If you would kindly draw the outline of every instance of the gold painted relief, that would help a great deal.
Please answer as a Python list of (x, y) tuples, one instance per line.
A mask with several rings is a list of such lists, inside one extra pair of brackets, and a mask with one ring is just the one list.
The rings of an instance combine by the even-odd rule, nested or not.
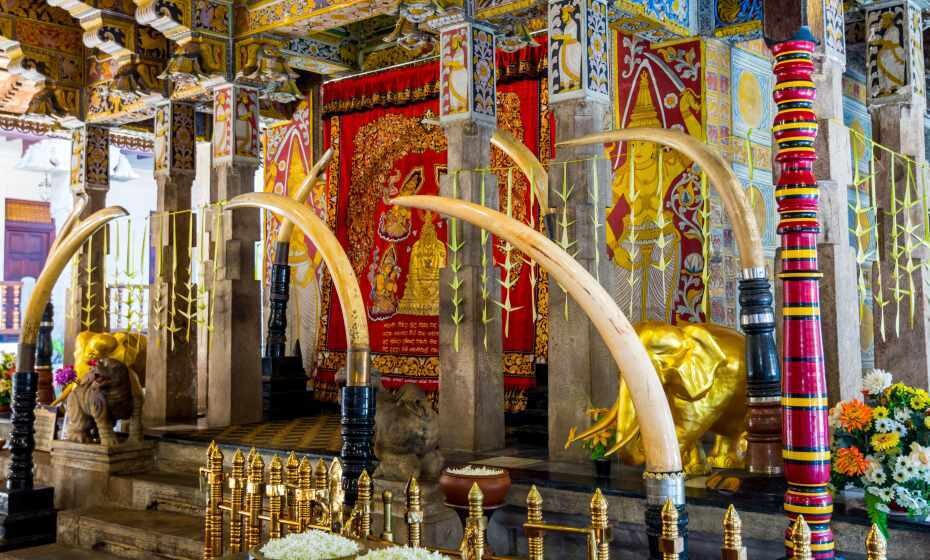
[(434, 222), (434, 214), (426, 211), (423, 216), (423, 223), (419, 239), (414, 243), (412, 247), (404, 293), (398, 308), (398, 313), (403, 314), (429, 316), (435, 316), (439, 314), (439, 285), (440, 271), (446, 264), (446, 248), (444, 243), (438, 238)]

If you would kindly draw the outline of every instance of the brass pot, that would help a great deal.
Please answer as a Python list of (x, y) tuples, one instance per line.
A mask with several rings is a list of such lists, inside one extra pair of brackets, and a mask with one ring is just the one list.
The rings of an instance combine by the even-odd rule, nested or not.
[(511, 485), (510, 473), (505, 469), (498, 469), (502, 472), (488, 475), (472, 475), (456, 474), (447, 468), (442, 471), (439, 481), (439, 485), (445, 496), (448, 504), (457, 507), (468, 507), (468, 494), (473, 484), (477, 483), (483, 495), (483, 508), (493, 508), (504, 504)]

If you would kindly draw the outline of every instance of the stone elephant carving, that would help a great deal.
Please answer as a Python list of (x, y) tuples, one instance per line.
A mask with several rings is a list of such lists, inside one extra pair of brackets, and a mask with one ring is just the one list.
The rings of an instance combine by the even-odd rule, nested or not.
[(416, 384), (408, 383), (399, 388), (394, 395), (379, 387), (376, 410), (374, 450), (379, 462), (374, 476), (391, 480), (406, 481), (411, 475), (421, 480), (436, 480), (443, 467), (444, 459), (439, 449), (439, 434), (438, 415), (433, 409), (426, 394)]
[(102, 358), (95, 361), (88, 373), (78, 381), (65, 402), (66, 412), (62, 439), (83, 443), (93, 442), (93, 428), (96, 428), (101, 445), (109, 447), (119, 444), (112, 428), (116, 420), (129, 420), (129, 441), (133, 443), (141, 443), (143, 436), (141, 418), (143, 399), (142, 387), (133, 371), (124, 364), (112, 358)]
[[(641, 322), (635, 328), (653, 363), (665, 390), (675, 424), (685, 472), (689, 475), (709, 474), (712, 468), (740, 468), (744, 466), (746, 442), (746, 386), (745, 337), (736, 330), (713, 324), (670, 325), (658, 322)], [(618, 438), (610, 452), (619, 452), (624, 463), (643, 464), (644, 457), (635, 410), (626, 385), (622, 381), (617, 402), (600, 421), (580, 434), (570, 433), (569, 443), (579, 440), (590, 440), (600, 431), (616, 429)], [(708, 457), (701, 442), (705, 434), (714, 434), (714, 444)]]

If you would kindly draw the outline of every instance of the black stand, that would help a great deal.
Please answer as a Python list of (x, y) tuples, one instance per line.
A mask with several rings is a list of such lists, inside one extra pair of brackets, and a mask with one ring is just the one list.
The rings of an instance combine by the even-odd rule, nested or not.
[(0, 490), (0, 551), (52, 543), (56, 541), (57, 516), (54, 506), (54, 488), (33, 485), (33, 472), (34, 428), (37, 381), (38, 375), (34, 372), (16, 372), (13, 377), (12, 429), (10, 436), (11, 459), (5, 489)]
[[(661, 517), (662, 505), (648, 505), (645, 513), (646, 531), (649, 544), (649, 558), (652, 560), (662, 560), (663, 556), (659, 544), (659, 540), (662, 533), (662, 521)], [(678, 555), (679, 560), (688, 560), (688, 533), (687, 529), (688, 521), (688, 516), (685, 504), (676, 506), (678, 513), (678, 529), (679, 535), (682, 539), (683, 547), (682, 552)]]
[(341, 431), (343, 444), (340, 456), (343, 466), (343, 487), (347, 504), (354, 505), (357, 497), (358, 479), (364, 469), (371, 475), (377, 462), (373, 450), (374, 423), (375, 417), (375, 389), (371, 386), (344, 386), (341, 392)]
[(275, 249), (275, 260), (270, 271), (270, 287), (269, 316), (265, 349), (265, 355), (262, 359), (262, 390), (264, 419), (269, 420), (294, 418), (311, 414), (312, 395), (307, 389), (307, 380), (300, 355), (292, 356), (285, 356), (287, 317), (287, 307), (289, 296), (290, 267), (287, 263), (289, 251), (289, 243), (277, 242)]

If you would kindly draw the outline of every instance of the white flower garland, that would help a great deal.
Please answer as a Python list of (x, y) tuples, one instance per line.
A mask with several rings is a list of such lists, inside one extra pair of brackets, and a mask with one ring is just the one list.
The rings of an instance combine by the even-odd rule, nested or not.
[(490, 476), (499, 475), (505, 473), (504, 469), (477, 465), (464, 465), (466, 466), (446, 468), (446, 472), (453, 475), (464, 476)]
[(358, 553), (360, 549), (357, 543), (344, 537), (318, 530), (312, 530), (302, 533), (293, 533), (279, 539), (273, 539), (260, 548), (261, 553), (271, 560), (332, 560), (347, 557)]
[(451, 560), (447, 556), (421, 548), (412, 548), (405, 546), (397, 546), (389, 548), (373, 550), (358, 559), (361, 560)]

